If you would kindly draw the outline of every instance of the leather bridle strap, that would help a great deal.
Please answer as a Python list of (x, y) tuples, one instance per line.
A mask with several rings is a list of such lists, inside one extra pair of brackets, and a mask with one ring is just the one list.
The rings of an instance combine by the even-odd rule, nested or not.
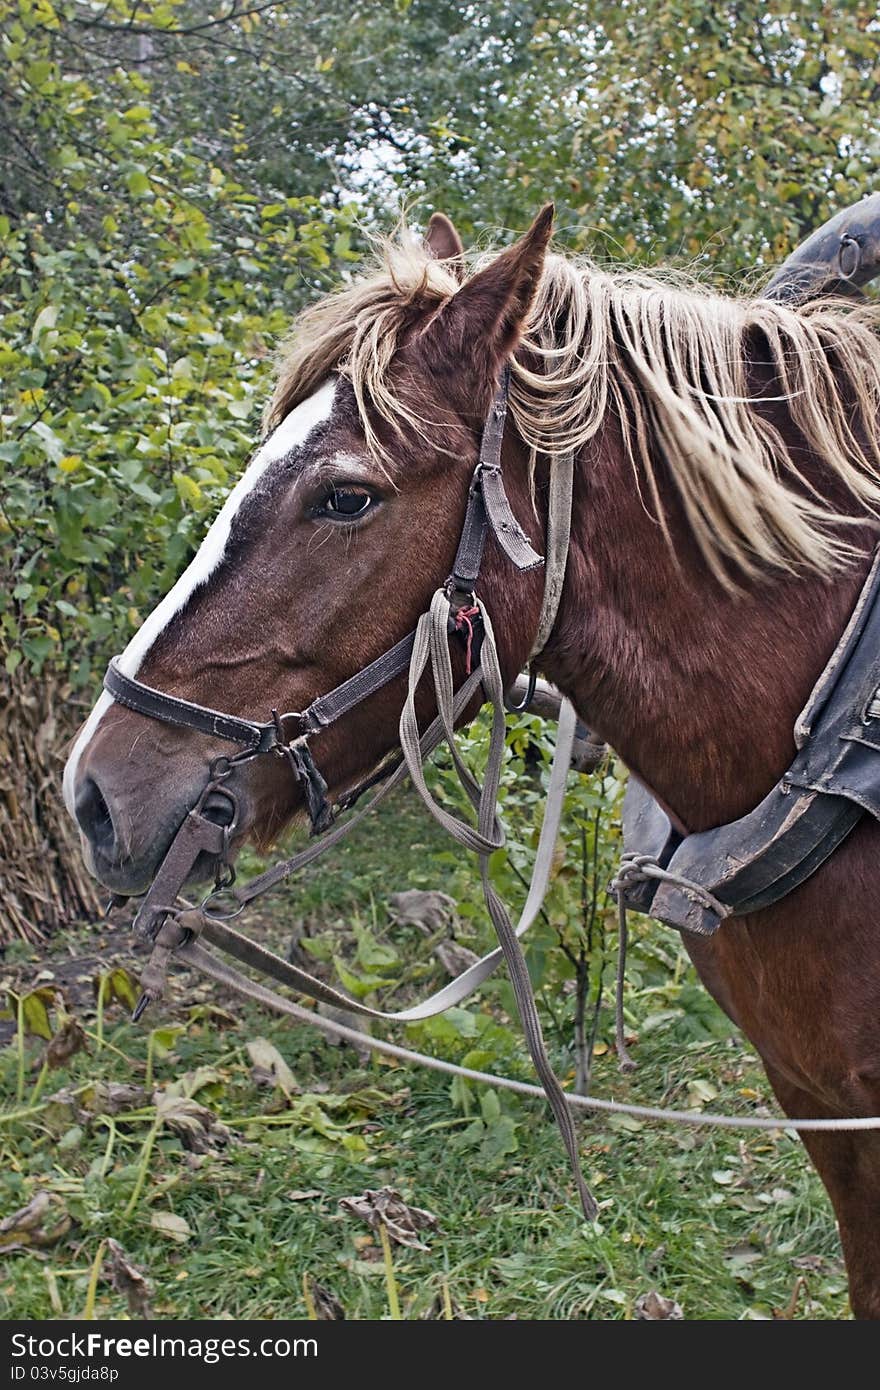
[[(549, 877), (576, 721), (570, 705), (564, 709), (534, 881), (519, 923), (514, 927), (489, 877), (489, 858), (505, 841), (496, 809), (505, 750), (504, 693), (491, 621), (475, 591), (489, 528), (512, 563), (524, 571), (543, 563), (511, 512), (501, 476), (501, 449), (509, 390), (509, 366), (505, 371), (484, 430), (452, 576), (435, 594), (414, 633), (302, 712), (261, 724), (236, 718), (159, 692), (126, 676), (111, 662), (107, 690), (146, 716), (237, 742), (244, 753), (214, 762), (211, 781), (172, 844), (135, 920), (135, 929), (153, 941), (153, 951), (143, 978), (145, 992), (135, 1014), (161, 993), (173, 951), (253, 998), (255, 987), (196, 943), (201, 935), (234, 958), (334, 1006), (380, 1019), (413, 1021), (430, 1016), (467, 996), (492, 972), (501, 956), (506, 960), (529, 1050), (565, 1143), (586, 1218), (593, 1219), (598, 1209), (581, 1173), (575, 1132), (565, 1098), (548, 1058), (519, 938), (538, 914)], [(223, 885), (198, 908), (176, 907), (177, 896), (199, 855), (207, 850), (225, 864), (229, 830), (209, 822), (203, 809), (238, 761), (276, 748), (287, 756), (304, 786), (314, 829), (323, 829), (331, 820), (323, 794), (326, 788), (307, 747), (308, 734), (334, 721), (408, 666), (408, 693), (398, 730), (404, 761), (364, 810), (319, 842), (316, 853), (326, 851), (407, 773), (428, 809), (461, 846), (477, 853), (485, 901), (500, 947), (422, 1004), (393, 1015), (363, 1006), (239, 934), (217, 915), (216, 901)], [(493, 709), (488, 762), (482, 787), (465, 766), (455, 745), (454, 726), (480, 684)], [(421, 768), (427, 750), (443, 739), (447, 742), (459, 780), (477, 814), (476, 826), (454, 816), (433, 798)], [(480, 665), (455, 693), (448, 631), (463, 609), (470, 625), (478, 621), (483, 642)], [(557, 563), (564, 570), (570, 519), (570, 490), (555, 488), (551, 473), (551, 519)], [(417, 687), (430, 671), (438, 713), (427, 735), (420, 735), (415, 708)], [(562, 587), (558, 571), (542, 605), (538, 637), (553, 625)], [(313, 856), (305, 851), (263, 878), (266, 887)], [(297, 724), (297, 735), (289, 742), (285, 722)], [(256, 896), (252, 884), (245, 901)]]
[(479, 459), (472, 481), (460, 540), (447, 589), (455, 603), (455, 595), (472, 598), (481, 568), (487, 533), (489, 528), (508, 559), (522, 572), (534, 569), (543, 563), (542, 556), (535, 551), (511, 509), (503, 482), (501, 463), (502, 444), (509, 402), (510, 365), (505, 363), (497, 393), (484, 426)]
[(251, 757), (266, 753), (284, 745), (291, 734), (295, 738), (319, 731), (334, 722), (407, 669), (411, 656), (415, 632), (409, 634), (374, 661), (328, 693), (316, 699), (303, 712), (288, 712), (281, 716), (280, 725), (274, 720), (263, 723), (243, 719), (161, 692), (125, 674), (119, 669), (119, 657), (112, 658), (104, 678), (104, 688), (121, 704), (147, 717), (239, 744)]
[(103, 681), (104, 689), (120, 704), (146, 717), (238, 744), (253, 756), (268, 751), (277, 744), (277, 731), (273, 722), (261, 724), (224, 713), (157, 690), (123, 673), (119, 666), (120, 657), (114, 656), (110, 661)]

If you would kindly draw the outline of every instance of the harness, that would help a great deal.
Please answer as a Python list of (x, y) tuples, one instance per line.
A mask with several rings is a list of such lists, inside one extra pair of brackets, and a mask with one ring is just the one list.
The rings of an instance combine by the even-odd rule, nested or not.
[[(297, 1007), (206, 949), (205, 943), (322, 1003), (372, 1018), (409, 1023), (438, 1013), (471, 994), (505, 958), (532, 1059), (566, 1146), (586, 1219), (593, 1220), (598, 1209), (581, 1173), (571, 1112), (548, 1058), (519, 938), (537, 918), (549, 879), (577, 723), (572, 706), (563, 703), (544, 821), (527, 901), (515, 927), (489, 878), (488, 858), (506, 842), (496, 809), (505, 747), (505, 697), (491, 620), (477, 592), (487, 538), (490, 532), (509, 561), (522, 573), (545, 565), (545, 591), (530, 663), (544, 646), (555, 621), (562, 590), (570, 531), (574, 457), (557, 458), (551, 471), (547, 532), (547, 561), (535, 551), (511, 509), (502, 478), (501, 451), (509, 397), (510, 369), (506, 364), (484, 427), (452, 571), (411, 633), (350, 678), (299, 711), (281, 714), (275, 708), (265, 723), (248, 720), (159, 691), (125, 674), (114, 657), (104, 677), (105, 690), (119, 703), (144, 716), (236, 744), (240, 751), (213, 760), (204, 790), (183, 821), (134, 919), (134, 931), (153, 946), (134, 1019), (163, 994), (172, 955), (246, 997), (298, 1018)], [(431, 813), (459, 844), (478, 855), (484, 898), (500, 945), (423, 1003), (393, 1014), (367, 1007), (238, 933), (229, 923), (254, 899), (338, 843), (408, 775)], [(240, 810), (230, 778), (237, 768), (263, 755), (283, 758), (303, 790), (313, 834), (322, 838), (243, 885), (236, 884), (229, 848)], [(311, 752), (308, 741), (407, 670), (409, 686), (399, 725), (400, 752), (331, 807), (326, 783)], [(493, 708), (489, 753), (482, 787), (457, 754), (453, 725), (479, 691)], [(476, 826), (453, 815), (433, 798), (424, 776), (422, 762), (442, 740), (448, 743), (456, 771), (476, 815)], [(212, 856), (217, 866), (214, 886), (200, 905), (180, 904), (179, 896), (200, 854)], [(430, 671), (438, 716), (421, 733), (415, 709), (416, 690)], [(455, 692), (449, 638), (458, 636), (465, 642), (466, 679)], [(337, 825), (338, 812), (348, 809), (371, 787), (376, 788), (369, 803)], [(225, 826), (210, 817), (219, 797), (228, 803), (229, 819)], [(524, 708), (535, 689), (530, 676), (526, 696)]]
[[(505, 956), (533, 1061), (565, 1142), (585, 1215), (592, 1220), (597, 1208), (580, 1172), (569, 1105), (690, 1122), (766, 1128), (777, 1121), (674, 1112), (563, 1094), (547, 1058), (519, 939), (537, 917), (549, 880), (566, 784), (578, 727), (572, 706), (563, 699), (545, 812), (528, 898), (515, 928), (488, 879), (488, 857), (505, 842), (495, 810), (504, 746), (504, 709), (527, 708), (535, 692), (534, 663), (552, 632), (564, 582), (570, 530), (574, 457), (557, 458), (551, 472), (545, 561), (532, 547), (513, 514), (504, 488), (500, 460), (509, 389), (508, 365), (486, 422), (452, 573), (412, 632), (359, 672), (301, 710), (254, 722), (168, 695), (124, 674), (113, 658), (103, 684), (116, 701), (147, 717), (232, 742), (240, 751), (213, 761), (203, 793), (185, 818), (135, 918), (135, 931), (153, 945), (135, 1018), (162, 993), (172, 956), (249, 999), (339, 1037), (360, 1038), (343, 1023), (316, 1015), (238, 971), (203, 944), (346, 1013), (404, 1022), (428, 1017), (461, 1001), (478, 987)], [(621, 922), (617, 998), (617, 1051), (626, 1066), (622, 1006), (629, 906), (677, 928), (711, 936), (727, 917), (771, 905), (805, 880), (838, 846), (866, 811), (880, 820), (880, 547), (849, 624), (795, 726), (797, 755), (789, 770), (752, 813), (726, 826), (682, 838), (647, 790), (631, 777), (624, 804), (624, 855), (615, 881)], [(500, 945), (423, 1003), (395, 1014), (368, 1008), (241, 935), (229, 924), (251, 901), (334, 846), (408, 775), (432, 813), (459, 843), (478, 854), (485, 899)], [(312, 828), (321, 838), (244, 885), (236, 884), (228, 847), (239, 813), (230, 778), (239, 764), (267, 754), (283, 758), (302, 787)], [(408, 693), (400, 724), (400, 750), (332, 807), (308, 740), (408, 669)], [(514, 706), (502, 689), (491, 622), (476, 592), (488, 530), (512, 564), (523, 572), (544, 564), (544, 595), (523, 702)], [(826, 286), (862, 285), (878, 274), (878, 194), (827, 223), (785, 263), (764, 292), (768, 297), (799, 300)], [(475, 782), (456, 754), (453, 725), (480, 689), (494, 707), (489, 757), (482, 788)], [(433, 800), (422, 773), (422, 760), (445, 739), (477, 817), (477, 827), (457, 819)], [(535, 1086), (462, 1068), (374, 1038), (371, 1045), (394, 1056), (529, 1094), (543, 1094)], [(214, 887), (199, 906), (179, 902), (179, 895), (200, 853), (211, 855), (218, 866)], [(415, 689), (430, 666), (439, 714), (421, 735), (414, 709)], [(800, 1129), (874, 1129), (878, 1119), (787, 1120)], [(465, 641), (467, 679), (454, 693), (449, 647), (452, 633)], [(207, 815), (209, 798), (226, 798), (232, 820), (224, 827)], [(336, 823), (369, 788), (376, 788), (368, 804)]]

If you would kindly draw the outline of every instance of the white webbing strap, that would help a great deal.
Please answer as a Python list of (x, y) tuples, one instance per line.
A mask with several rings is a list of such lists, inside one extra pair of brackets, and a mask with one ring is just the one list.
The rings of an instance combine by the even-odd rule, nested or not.
[[(506, 728), (503, 685), (491, 621), (477, 595), (483, 626), (480, 660), (483, 671), (483, 689), (493, 711), (488, 758), (481, 788), (458, 754), (454, 736), (453, 681), (448, 634), (449, 602), (442, 590), (436, 591), (429, 611), (418, 622), (410, 672), (408, 693), (400, 724), (400, 743), (411, 779), (427, 808), (453, 839), (478, 856), (484, 897), (509, 972), (529, 1052), (565, 1144), (585, 1217), (594, 1220), (598, 1209), (581, 1173), (576, 1135), (570, 1109), (548, 1058), (527, 967), (517, 933), (489, 877), (490, 854), (504, 845), (504, 834), (497, 817), (497, 801), (505, 750)], [(427, 785), (421, 761), (415, 703), (417, 687), (430, 661), (437, 709), (461, 784), (477, 813), (476, 827), (453, 815), (436, 801)]]

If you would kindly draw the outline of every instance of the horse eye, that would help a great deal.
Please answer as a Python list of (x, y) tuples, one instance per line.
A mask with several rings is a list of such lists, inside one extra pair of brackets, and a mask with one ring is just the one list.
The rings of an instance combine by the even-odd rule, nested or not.
[(333, 489), (328, 496), (321, 509), (324, 514), (332, 518), (350, 519), (364, 515), (373, 504), (374, 499), (371, 494), (361, 489), (339, 487)]

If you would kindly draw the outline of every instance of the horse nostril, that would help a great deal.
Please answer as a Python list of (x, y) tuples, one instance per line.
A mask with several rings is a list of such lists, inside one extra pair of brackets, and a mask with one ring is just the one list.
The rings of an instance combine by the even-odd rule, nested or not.
[(112, 817), (106, 801), (94, 778), (88, 777), (82, 786), (76, 798), (75, 808), (77, 820), (84, 833), (94, 847), (108, 855), (114, 846), (116, 838)]

